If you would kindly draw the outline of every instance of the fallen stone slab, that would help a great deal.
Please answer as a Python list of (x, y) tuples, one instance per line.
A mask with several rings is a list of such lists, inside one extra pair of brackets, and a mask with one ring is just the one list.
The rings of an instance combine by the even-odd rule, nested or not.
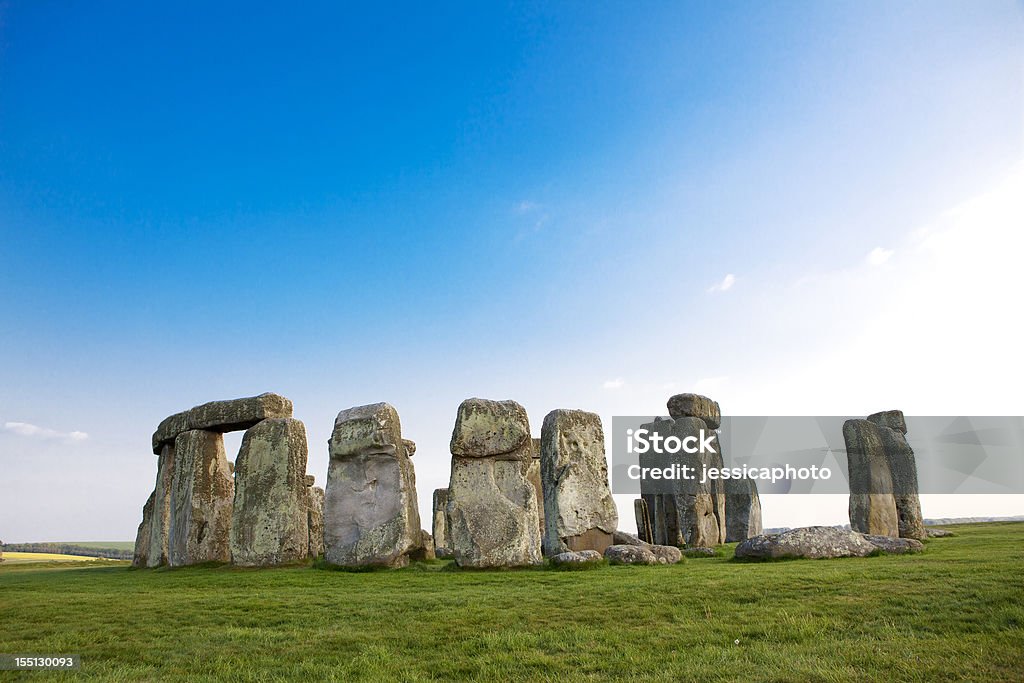
[(606, 548), (604, 552), (604, 557), (612, 564), (629, 564), (652, 565), (659, 564), (658, 557), (649, 549), (645, 547), (632, 545), (611, 545)]
[(917, 539), (907, 538), (895, 538), (887, 536), (871, 535), (864, 535), (865, 539), (871, 543), (877, 548), (888, 554), (904, 554), (920, 552), (924, 549), (923, 543)]
[(931, 538), (935, 538), (952, 537), (956, 535), (954, 532), (945, 529), (933, 528), (926, 528), (927, 537)]
[(656, 545), (650, 545), (645, 548), (650, 551), (656, 558), (659, 564), (675, 564), (681, 561), (682, 557), (682, 553), (680, 549), (674, 546)]
[(554, 555), (550, 558), (552, 563), (556, 565), (570, 565), (594, 563), (602, 561), (603, 557), (602, 554), (594, 550), (582, 550), (578, 551), (568, 551)]
[(265, 393), (253, 397), (209, 402), (170, 416), (164, 419), (153, 434), (152, 445), (154, 454), (159, 454), (164, 444), (173, 443), (178, 434), (191, 430), (203, 430), (221, 433), (248, 429), (264, 419), (292, 417), (293, 407), (289, 399), (274, 393)]
[(820, 559), (844, 557), (864, 557), (876, 552), (876, 546), (866, 539), (863, 534), (854, 531), (821, 526), (812, 526), (793, 529), (777, 534), (759, 535), (741, 542), (735, 549), (735, 558), (757, 560), (795, 558)]

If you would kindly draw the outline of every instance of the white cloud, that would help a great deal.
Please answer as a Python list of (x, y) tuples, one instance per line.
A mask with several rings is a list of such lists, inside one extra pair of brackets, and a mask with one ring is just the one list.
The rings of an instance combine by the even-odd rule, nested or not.
[(84, 441), (89, 438), (88, 434), (81, 431), (61, 432), (51, 429), (40, 427), (30, 423), (9, 421), (4, 423), (3, 430), (10, 433), (30, 438), (35, 438), (45, 440), (61, 440), (72, 443)]
[(710, 293), (727, 291), (732, 287), (736, 280), (735, 276), (730, 273), (724, 277), (722, 281), (711, 286), (706, 292)]
[(876, 247), (867, 255), (866, 260), (869, 265), (874, 266), (882, 265), (890, 259), (895, 251), (882, 248), (883, 247)]
[(516, 204), (515, 211), (516, 213), (521, 214), (529, 213), (540, 208), (539, 204), (533, 201), (527, 200), (521, 200)]
[(614, 379), (605, 381), (602, 385), (604, 389), (610, 390), (614, 390), (622, 388), (625, 384), (624, 379), (620, 378), (616, 378)]

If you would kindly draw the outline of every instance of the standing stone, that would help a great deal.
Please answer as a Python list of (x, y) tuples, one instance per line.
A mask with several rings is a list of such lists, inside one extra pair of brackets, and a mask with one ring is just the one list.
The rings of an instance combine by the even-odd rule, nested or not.
[(343, 410), (338, 414), (329, 444), (330, 460), (324, 506), (324, 553), (326, 562), (342, 566), (407, 566), (410, 554), (421, 544), (421, 530), (416, 498), (413, 465), (407, 454), (397, 411), (386, 402)]
[(721, 419), (719, 403), (699, 394), (685, 393), (672, 396), (668, 401), (667, 405), (670, 415), (674, 419), (692, 417), (701, 419), (709, 429), (719, 429)]
[(646, 543), (653, 544), (654, 539), (647, 502), (644, 498), (637, 498), (634, 502), (634, 511), (637, 528), (637, 535), (640, 540)]
[(310, 558), (316, 559), (324, 554), (324, 530), (323, 517), (325, 494), (324, 489), (310, 485), (306, 487), (307, 495), (307, 504), (308, 514), (307, 518), (308, 532), (308, 553)]
[(849, 513), (851, 528), (861, 533), (897, 537), (899, 533), (899, 522), (893, 490), (893, 483), (889, 460), (886, 451), (886, 442), (890, 440), (895, 431), (866, 420), (847, 420), (842, 427), (847, 453), (850, 492)]
[(149, 497), (143, 507), (143, 517), (138, 529), (134, 549), (132, 567), (146, 567), (148, 563), (152, 530), (153, 513), (155, 502), (156, 492), (154, 491)]
[[(666, 466), (670, 461), (686, 467), (694, 474), (693, 478), (658, 482), (652, 523), (656, 543), (660, 545), (711, 547), (723, 541), (722, 525), (725, 515), (724, 488), (719, 488), (721, 481), (700, 481), (703, 468), (720, 466), (721, 453), (689, 453), (682, 451), (677, 454), (666, 455), (640, 454), (640, 466)], [(667, 438), (671, 436), (683, 441), (692, 436), (699, 444), (702, 432), (709, 430), (702, 419), (694, 417), (681, 417), (644, 424), (643, 428)], [(641, 493), (649, 493), (654, 483), (649, 483), (645, 492), (645, 482), (641, 482)], [(712, 444), (718, 444), (716, 436)]]
[(444, 551), (450, 550), (449, 543), (446, 510), (449, 496), (447, 488), (439, 488), (434, 490), (432, 500), (432, 522), (433, 540), (436, 554), (439, 550), (442, 557), (446, 555)]
[(899, 537), (922, 540), (927, 537), (920, 506), (919, 490), (915, 455), (906, 438), (907, 429), (904, 414), (898, 410), (891, 410), (870, 415), (867, 420), (885, 429), (883, 441), (883, 447), (887, 458), (892, 479), (894, 499), (897, 510)]
[(543, 490), (541, 471), (541, 440), (538, 438), (531, 438), (531, 459), (527, 474), (527, 478), (535, 489), (537, 501), (539, 517), (539, 526), (543, 549), (545, 529), (545, 516)]
[(528, 417), (524, 408), (514, 401), (493, 401), (473, 398), (463, 401), (459, 408), (451, 441), (452, 464), (447, 511), (450, 543), (457, 565), (472, 567), (498, 567), (536, 565), (542, 562), (538, 504), (535, 490), (526, 477), (532, 459)]
[(236, 462), (233, 514), (229, 537), (233, 563), (242, 566), (270, 566), (303, 561), (309, 555), (308, 510), (308, 496), (305, 475), (308, 453), (306, 431), (303, 423), (295, 418), (265, 419), (245, 432)]
[[(724, 481), (719, 478), (706, 482), (711, 492), (714, 512), (718, 525), (718, 543), (724, 543), (727, 536), (727, 501)], [(724, 460), (720, 442), (716, 433), (712, 438), (711, 443), (715, 452), (703, 455), (702, 459), (708, 467), (720, 470), (724, 468)]]
[(175, 440), (175, 463), (171, 497), (171, 513), (168, 550), (170, 566), (180, 566), (206, 562), (230, 562), (230, 536), (234, 483), (227, 464), (222, 434), (201, 430), (189, 430), (179, 434)]
[(541, 471), (546, 524), (544, 542), (544, 551), (550, 555), (568, 551), (595, 550), (601, 553), (613, 543), (612, 536), (618, 525), (617, 509), (609, 489), (602, 423), (598, 415), (584, 411), (559, 409), (547, 414), (542, 427)]
[(145, 567), (159, 567), (169, 563), (169, 548), (171, 513), (171, 497), (175, 468), (175, 448), (173, 442), (162, 446), (159, 454), (157, 475), (154, 496), (154, 504), (148, 557)]
[(745, 540), (763, 533), (760, 501), (755, 479), (728, 479), (724, 481), (726, 504), (725, 508), (727, 524), (725, 542), (736, 542)]

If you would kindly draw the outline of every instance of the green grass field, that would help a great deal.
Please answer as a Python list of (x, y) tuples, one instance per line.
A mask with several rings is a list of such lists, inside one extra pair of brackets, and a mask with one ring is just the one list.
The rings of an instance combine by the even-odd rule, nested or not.
[[(301, 568), (247, 570), (224, 567), (134, 570), (124, 564), (102, 567), (0, 565), (0, 653), (82, 654), (82, 670), (58, 675), (114, 680), (264, 681), (379, 680), (682, 680), (861, 681), (1024, 680), (1024, 523), (995, 523), (956, 527), (957, 537), (931, 540), (921, 555), (755, 564), (732, 562), (726, 557), (655, 567), (601, 567), (593, 570), (449, 571), (444, 563), (419, 564), (404, 570), (357, 573)], [(0, 677), (35, 679), (39, 673), (4, 672)]]

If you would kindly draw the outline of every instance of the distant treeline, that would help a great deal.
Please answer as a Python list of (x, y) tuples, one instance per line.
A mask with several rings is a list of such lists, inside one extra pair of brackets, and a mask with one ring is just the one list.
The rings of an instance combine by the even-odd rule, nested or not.
[(123, 560), (133, 560), (133, 551), (109, 548), (86, 547), (72, 544), (58, 543), (29, 543), (27, 544), (0, 544), (0, 550), (7, 552), (45, 553), (71, 555)]

